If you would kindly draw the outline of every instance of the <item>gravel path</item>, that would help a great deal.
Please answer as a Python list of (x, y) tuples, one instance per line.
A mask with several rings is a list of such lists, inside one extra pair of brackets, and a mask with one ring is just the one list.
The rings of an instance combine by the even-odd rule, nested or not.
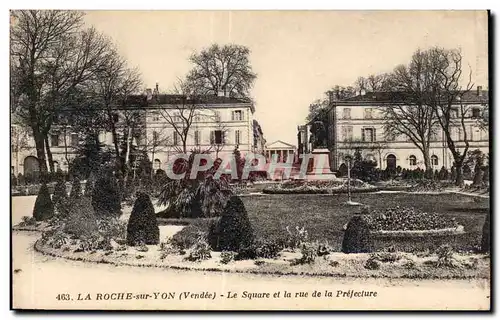
[[(321, 278), (290, 276), (270, 276), (262, 275), (217, 273), (148, 268), (120, 267), (101, 264), (88, 264), (49, 257), (34, 252), (33, 244), (38, 238), (40, 234), (27, 232), (13, 232), (12, 244), (13, 248), (13, 308), (56, 309), (156, 309), (160, 310), (175, 309), (203, 310), (216, 309), (275, 309), (279, 310), (302, 309), (345, 309), (356, 310), (379, 309), (489, 309), (489, 282), (485, 280), (449, 280), (445, 281), (400, 279), (396, 280), (382, 279), (371, 279), (355, 280), (348, 278)], [(14, 197), (13, 202), (12, 223), (18, 223), (23, 215), (30, 215), (34, 197)], [(137, 300), (96, 300), (99, 294), (106, 293), (150, 294), (150, 298)], [(349, 292), (348, 290), (377, 292), (377, 297), (354, 298), (337, 297), (338, 291)], [(216, 293), (216, 299), (178, 299), (182, 292), (198, 293), (205, 292)], [(261, 292), (280, 293), (280, 298), (255, 299), (243, 298), (244, 291), (257, 293)], [(175, 299), (154, 299), (154, 293), (174, 293)], [(72, 300), (56, 300), (57, 294), (69, 294)], [(89, 293), (92, 300), (77, 301), (79, 293), (83, 299)], [(229, 292), (237, 293), (239, 297), (231, 299), (226, 298)], [(318, 298), (310, 298), (315, 290), (323, 295)], [(299, 297), (299, 292), (307, 293), (309, 298)], [(285, 291), (292, 294), (290, 298), (284, 298)], [(325, 297), (325, 292), (331, 292), (333, 297)]]

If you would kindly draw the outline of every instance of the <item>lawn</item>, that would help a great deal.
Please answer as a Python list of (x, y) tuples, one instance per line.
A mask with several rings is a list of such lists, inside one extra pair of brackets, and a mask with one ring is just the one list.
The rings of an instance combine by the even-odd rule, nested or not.
[[(359, 211), (359, 207), (347, 206), (343, 203), (347, 200), (345, 195), (258, 195), (242, 197), (257, 238), (271, 239), (284, 237), (286, 233), (285, 227), (295, 228), (295, 226), (304, 227), (308, 231), (310, 240), (327, 240), (336, 251), (340, 251), (343, 234), (342, 228), (349, 220), (352, 215)], [(472, 250), (480, 244), (481, 236), (481, 229), (484, 222), (485, 216), (489, 209), (489, 200), (454, 194), (433, 194), (373, 193), (371, 194), (352, 194), (352, 200), (369, 206), (374, 209), (381, 209), (398, 206), (414, 207), (427, 212), (436, 212), (456, 219), (459, 224), (463, 225), (466, 233), (459, 240), (461, 250), (467, 251)], [(175, 238), (193, 238), (198, 231), (208, 231), (209, 220), (200, 219), (182, 230)]]

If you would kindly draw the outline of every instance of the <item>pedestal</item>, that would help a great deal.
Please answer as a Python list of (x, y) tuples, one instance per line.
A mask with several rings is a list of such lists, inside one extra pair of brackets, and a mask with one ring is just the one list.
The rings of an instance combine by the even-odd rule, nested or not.
[(330, 170), (329, 153), (330, 153), (328, 149), (316, 149), (312, 151), (313, 159), (313, 166), (312, 171), (306, 173), (306, 180), (338, 180), (334, 173)]

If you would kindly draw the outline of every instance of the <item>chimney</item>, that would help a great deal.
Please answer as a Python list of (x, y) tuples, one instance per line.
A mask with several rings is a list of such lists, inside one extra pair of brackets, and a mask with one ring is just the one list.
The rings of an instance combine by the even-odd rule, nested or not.
[(477, 96), (482, 96), (482, 86), (477, 86)]
[(360, 92), (360, 95), (363, 96), (366, 94), (366, 90), (364, 89), (363, 88)]
[(336, 92), (332, 91), (329, 91), (328, 94), (329, 100), (329, 104), (332, 104), (333, 102), (338, 100), (338, 96)]
[(148, 101), (152, 99), (152, 89), (148, 88), (147, 90), (146, 88), (146, 93), (147, 99)]

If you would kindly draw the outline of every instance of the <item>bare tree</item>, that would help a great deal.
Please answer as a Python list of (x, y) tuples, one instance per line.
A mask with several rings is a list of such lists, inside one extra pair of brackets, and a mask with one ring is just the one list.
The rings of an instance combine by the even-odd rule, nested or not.
[(481, 130), (488, 131), (489, 129), (489, 104), (485, 104), (484, 103), (483, 108), (481, 115), (478, 119), (478, 124)]
[[(138, 144), (139, 151), (146, 154), (151, 155), (152, 162), (154, 167), (155, 156), (160, 152), (164, 151), (171, 142), (171, 137), (169, 136), (165, 127), (154, 127), (151, 135), (148, 135), (145, 131), (141, 132), (140, 138)], [(152, 170), (150, 175), (154, 175), (154, 170)]]
[(368, 79), (365, 77), (362, 76), (358, 77), (354, 83), (354, 86), (357, 91), (366, 90), (367, 90), (368, 86)]
[[(82, 12), (53, 10), (20, 10), (11, 12), (10, 54), (11, 60), (11, 93), (13, 109), (26, 125), (30, 126), (32, 131), (40, 167), (42, 179), (46, 178), (47, 170), (45, 152), (51, 153), (47, 142), (47, 136), (54, 120), (62, 106), (67, 105), (73, 94), (83, 84), (90, 79), (93, 73), (97, 69), (107, 48), (102, 36), (93, 29), (81, 30), (83, 23)], [(53, 162), (50, 167), (53, 171)]]
[(332, 93), (336, 100), (343, 100), (355, 96), (355, 91), (354, 87), (350, 86), (344, 86), (335, 85), (331, 89), (324, 92), (324, 96), (320, 99), (315, 100), (310, 104), (308, 116), (306, 117), (306, 121), (309, 122), (316, 120), (327, 119), (330, 105), (330, 93)]
[(202, 116), (205, 105), (204, 96), (199, 94), (198, 88), (191, 85), (193, 84), (186, 81), (179, 80), (174, 87), (174, 93), (173, 97), (175, 100), (175, 104), (169, 104), (158, 111), (161, 116), (168, 125), (173, 129), (172, 146), (176, 152), (187, 154), (187, 143), (188, 139), (191, 135), (191, 130), (196, 117)]
[[(219, 152), (223, 150), (226, 144), (228, 136), (229, 129), (225, 123), (221, 121), (219, 114), (215, 110), (211, 116), (210, 116), (215, 123), (215, 130), (211, 134), (210, 141), (211, 147), (209, 148), (215, 150), (215, 157), (218, 158), (219, 156)], [(220, 135), (219, 141), (216, 136), (216, 131), (218, 131)]]
[(430, 106), (427, 97), (432, 89), (434, 77), (429, 67), (429, 61), (427, 53), (417, 50), (414, 54), (409, 64), (396, 67), (390, 78), (391, 89), (390, 104), (381, 108), (384, 121), (384, 131), (387, 139), (399, 136), (406, 136), (422, 153), (426, 169), (432, 168), (430, 161), (430, 143), (438, 124), (434, 109)]
[(384, 91), (388, 88), (388, 84), (389, 74), (385, 73), (380, 74), (372, 74), (367, 77), (360, 77), (355, 81), (354, 86), (357, 90), (364, 90), (372, 92)]
[(208, 48), (191, 55), (190, 60), (194, 65), (193, 69), (189, 73), (187, 77), (187, 81), (197, 88), (200, 94), (204, 94), (217, 95), (221, 92), (228, 96), (243, 97), (249, 97), (249, 92), (257, 76), (252, 70), (249, 59), (250, 51), (247, 47), (240, 45), (232, 44), (221, 46), (217, 44), (213, 44)]
[(122, 171), (128, 160), (127, 156), (129, 149), (129, 143), (140, 120), (141, 113), (139, 110), (141, 101), (134, 101), (130, 98), (133, 94), (138, 93), (142, 84), (140, 75), (137, 69), (131, 69), (127, 66), (127, 62), (118, 53), (116, 48), (109, 41), (108, 45), (110, 49), (102, 61), (101, 67), (95, 74), (93, 80), (90, 84), (88, 89), (94, 98), (94, 102), (97, 107), (102, 113), (102, 118), (105, 124), (105, 129), (111, 132), (113, 140), (113, 145), (116, 159), (124, 159), (120, 162)]
[[(447, 145), (453, 157), (457, 175), (455, 183), (459, 186), (463, 184), (462, 168), (468, 151), (470, 146), (469, 139), (466, 128), (466, 119), (470, 117), (471, 109), (470, 105), (463, 101), (463, 97), (473, 88), (472, 77), (472, 72), (470, 69), (465, 87), (462, 84), (463, 80), (462, 55), (461, 51), (457, 49), (448, 50), (443, 48), (435, 47), (425, 52), (429, 63), (429, 71), (432, 75), (432, 83), (431, 90), (428, 97), (429, 103), (433, 110), (440, 125), (443, 130)], [(454, 134), (457, 130), (463, 133), (458, 135)]]

